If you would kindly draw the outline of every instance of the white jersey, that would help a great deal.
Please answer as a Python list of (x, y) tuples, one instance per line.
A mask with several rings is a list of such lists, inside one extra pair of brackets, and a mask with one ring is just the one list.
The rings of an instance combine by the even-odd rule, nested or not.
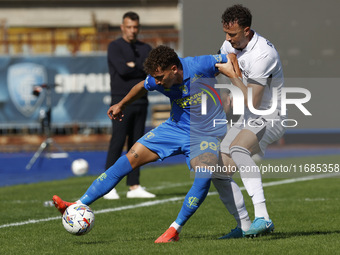
[[(228, 41), (224, 42), (221, 48), (221, 53), (223, 54), (236, 53), (238, 61), (242, 74), (243, 82), (246, 86), (250, 83), (265, 86), (264, 92), (260, 106), (257, 110), (265, 110), (270, 109), (273, 103), (272, 89), (276, 87), (278, 92), (277, 97), (277, 109), (280, 113), (281, 105), (281, 89), (283, 86), (284, 81), (282, 67), (278, 53), (272, 44), (266, 39), (253, 31), (254, 35), (247, 45), (243, 50), (235, 50)], [(244, 116), (246, 120), (250, 116), (254, 117), (254, 115), (246, 108)]]
[(250, 84), (258, 84), (266, 87), (265, 88), (260, 106), (257, 110), (264, 110), (271, 109), (273, 102), (273, 96), (272, 89), (277, 87), (277, 107), (273, 114), (263, 116), (259, 116), (252, 113), (247, 107), (244, 113), (231, 128), (221, 143), (221, 152), (230, 154), (230, 146), (241, 130), (248, 129), (257, 136), (260, 148), (259, 154), (263, 155), (268, 145), (281, 138), (285, 131), (285, 127), (280, 123), (286, 116), (281, 116), (280, 112), (281, 108), (281, 92), (284, 82), (282, 67), (278, 53), (272, 44), (254, 31), (254, 35), (243, 51), (234, 49), (228, 41), (224, 42), (221, 48), (221, 54), (235, 53), (242, 73), (243, 83), (247, 86)]

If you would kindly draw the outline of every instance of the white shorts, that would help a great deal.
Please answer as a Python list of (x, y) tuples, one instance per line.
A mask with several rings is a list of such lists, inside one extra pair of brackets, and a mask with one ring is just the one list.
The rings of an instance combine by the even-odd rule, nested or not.
[(246, 121), (242, 115), (239, 120), (229, 129), (226, 135), (220, 145), (220, 149), (222, 153), (230, 154), (230, 146), (233, 141), (241, 130), (245, 129), (249, 130), (254, 133), (257, 137), (259, 142), (259, 146), (261, 151), (257, 154), (263, 156), (268, 145), (278, 140), (282, 137), (285, 132), (285, 127), (280, 123), (286, 118), (280, 115), (276, 112), (268, 116), (260, 116), (250, 117)]

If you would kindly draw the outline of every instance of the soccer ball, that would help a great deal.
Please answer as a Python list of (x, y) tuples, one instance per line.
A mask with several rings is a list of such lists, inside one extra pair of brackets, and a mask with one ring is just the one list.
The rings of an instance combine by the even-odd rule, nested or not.
[(77, 159), (72, 162), (71, 169), (74, 175), (79, 176), (80, 176), (84, 175), (88, 173), (89, 167), (88, 163), (85, 159), (79, 158), (81, 159)]
[(70, 233), (74, 235), (83, 235), (89, 232), (93, 228), (95, 220), (95, 218), (94, 214), (89, 206), (82, 204), (73, 204), (66, 209), (62, 217), (62, 222), (65, 229)]

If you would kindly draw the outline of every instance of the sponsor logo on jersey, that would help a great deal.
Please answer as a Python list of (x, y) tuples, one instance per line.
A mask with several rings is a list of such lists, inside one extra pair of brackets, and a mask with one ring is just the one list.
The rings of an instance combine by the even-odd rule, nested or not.
[(191, 96), (183, 97), (185, 98), (175, 99), (174, 101), (179, 107), (184, 108), (185, 108), (189, 106), (200, 104), (202, 100), (203, 90), (202, 92), (195, 94)]

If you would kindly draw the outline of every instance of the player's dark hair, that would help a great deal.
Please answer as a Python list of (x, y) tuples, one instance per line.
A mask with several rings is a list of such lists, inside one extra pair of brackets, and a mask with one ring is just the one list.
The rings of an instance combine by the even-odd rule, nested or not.
[(249, 9), (245, 7), (240, 4), (236, 4), (226, 9), (222, 16), (222, 22), (223, 24), (236, 23), (241, 27), (245, 28), (246, 27), (250, 27), (252, 22), (252, 15)]
[(181, 67), (181, 63), (177, 54), (173, 49), (169, 47), (164, 45), (160, 45), (154, 49), (150, 51), (150, 52), (147, 59), (145, 60), (144, 65), (144, 69), (146, 73), (150, 74), (154, 73), (157, 69), (159, 67), (163, 70), (164, 70), (170, 66), (176, 65), (177, 67)]
[(130, 11), (131, 12), (126, 12), (123, 16), (123, 20), (126, 18), (128, 18), (134, 21), (137, 21), (135, 20), (139, 21), (139, 15), (137, 13)]

